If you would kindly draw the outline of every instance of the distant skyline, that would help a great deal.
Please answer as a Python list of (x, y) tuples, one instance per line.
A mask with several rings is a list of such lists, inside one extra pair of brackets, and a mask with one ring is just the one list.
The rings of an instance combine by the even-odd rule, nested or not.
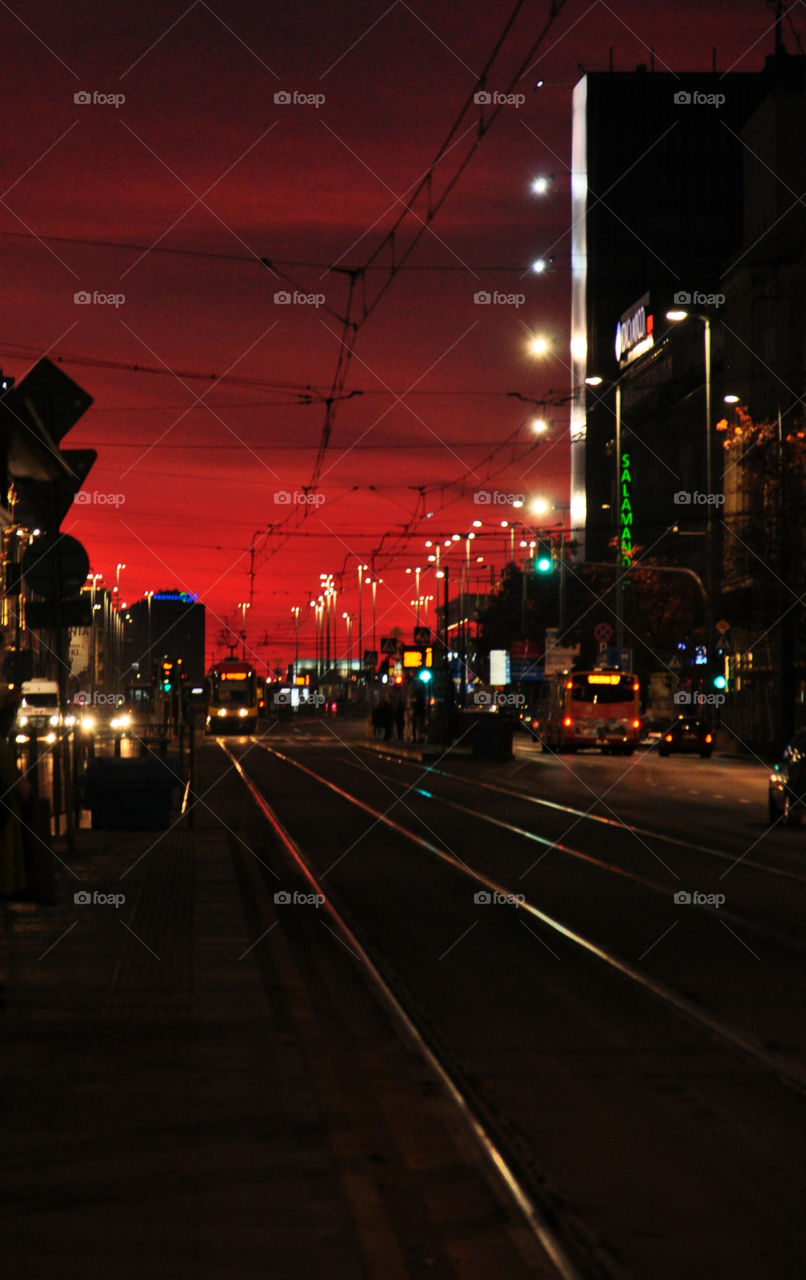
[[(565, 3), (509, 102), (505, 102), (400, 274), (387, 275), (476, 136), (485, 106), (473, 106), (396, 238), (361, 276), (349, 274), (367, 263), (440, 151), (513, 8), (497, 2), (478, 13), (452, 4), (302, 5), (270, 15), (252, 0), (117, 12), (94, 1), (79, 12), (46, 3), (0, 14), (6, 63), (5, 116), (15, 124), (3, 148), (0, 223), (6, 302), (0, 365), (17, 379), (43, 354), (59, 362), (96, 402), (64, 446), (97, 448), (100, 457), (63, 528), (85, 542), (93, 568), (112, 585), (121, 562), (121, 596), (130, 603), (152, 588), (196, 592), (207, 608), (208, 644), (250, 595), (250, 547), (255, 546), (254, 604), (246, 627), (260, 663), (292, 660), (295, 608), (319, 593), (319, 573), (345, 574), (337, 612), (358, 613), (356, 564), (378, 564), (377, 632), (414, 625), (410, 568), (422, 565), (421, 592), (435, 594), (424, 545), (430, 531), (465, 534), (477, 518), (485, 562), (500, 567), (509, 554), (500, 520), (528, 520), (523, 510), (472, 500), (476, 490), (541, 497), (557, 508), (530, 522), (557, 524), (568, 499), (571, 93), (583, 69), (628, 69), (653, 57), (656, 69), (709, 71), (715, 45), (718, 70), (760, 70), (773, 47), (773, 15), (761, 0), (708, 5), (673, 3), (651, 13), (640, 3)], [(544, 0), (523, 5), (484, 89), (500, 95), (549, 17)], [(331, 422), (324, 403), (335, 377), (351, 278), (358, 339)], [(527, 341), (538, 332), (551, 338), (546, 357), (530, 356)], [(548, 430), (536, 438), (530, 424), (543, 398)], [(530, 191), (536, 175), (556, 175), (543, 196)], [(362, 313), (385, 282), (388, 288), (365, 322)], [(541, 276), (529, 268), (542, 255), (554, 255)], [(313, 651), (313, 624), (307, 623), (300, 647)], [(459, 571), (466, 552), (462, 543), (449, 562)], [(364, 633), (372, 603), (364, 590)], [(280, 525), (265, 545), (257, 534)]]

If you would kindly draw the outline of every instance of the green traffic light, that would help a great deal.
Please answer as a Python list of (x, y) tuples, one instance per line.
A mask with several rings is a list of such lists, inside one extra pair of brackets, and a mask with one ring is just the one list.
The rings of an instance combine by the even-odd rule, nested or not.
[(432, 675), (431, 671), (427, 668), (421, 668), (418, 672), (418, 679), (425, 683), (429, 683), (432, 679)]
[(716, 675), (713, 680), (714, 687), (718, 689), (725, 689), (727, 686), (727, 681), (725, 675)]
[(536, 567), (538, 572), (545, 573), (550, 571), (552, 567), (552, 563), (550, 557), (544, 556), (539, 556), (536, 561)]

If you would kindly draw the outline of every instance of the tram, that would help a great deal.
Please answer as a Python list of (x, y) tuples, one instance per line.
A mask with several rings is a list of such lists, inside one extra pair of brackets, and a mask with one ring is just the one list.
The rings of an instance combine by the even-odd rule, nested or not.
[(259, 712), (258, 682), (255, 668), (249, 664), (229, 658), (213, 665), (207, 675), (207, 706), (205, 730), (208, 734), (232, 731), (251, 735), (256, 731)]

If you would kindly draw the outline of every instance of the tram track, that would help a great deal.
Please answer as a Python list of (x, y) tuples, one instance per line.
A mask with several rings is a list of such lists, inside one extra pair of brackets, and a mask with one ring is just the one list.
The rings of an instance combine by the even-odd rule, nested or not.
[[(350, 762), (339, 753), (325, 752), (331, 774), (334, 770), (339, 783), (323, 775), (316, 757), (318, 742), (293, 742), (283, 751), (265, 741), (251, 744), (247, 752), (238, 751), (240, 768), (267, 804), (266, 795), (271, 795), (272, 807), (285, 814), (285, 831), (319, 885), (328, 885), (326, 892), (354, 937), (361, 944), (419, 1034), (431, 1048), (470, 1104), (481, 1108), (477, 1112), (498, 1150), (511, 1157), (514, 1166), (524, 1169), (524, 1182), (536, 1191), (537, 1206), (547, 1205), (550, 1222), (553, 1209), (560, 1205), (560, 1237), (581, 1245), (581, 1252), (593, 1274), (678, 1278), (681, 1266), (664, 1259), (663, 1266), (634, 1270), (627, 1266), (618, 1245), (628, 1236), (630, 1250), (635, 1248), (633, 1224), (625, 1220), (608, 1192), (611, 1218), (604, 1218), (606, 1228), (614, 1225), (615, 1237), (609, 1236), (598, 1210), (590, 1220), (584, 1207), (590, 1197), (589, 1185), (581, 1207), (572, 1194), (569, 1198), (568, 1163), (549, 1141), (550, 1157), (544, 1162), (541, 1142), (547, 1126), (550, 1138), (552, 1126), (530, 1098), (526, 1112), (521, 1110), (528, 1096), (523, 1094), (523, 1071), (541, 1076), (548, 1070), (552, 1093), (558, 1092), (568, 1105), (570, 1116), (575, 1114), (582, 1087), (583, 1111), (593, 1105), (598, 1127), (603, 1114), (587, 1095), (586, 1073), (572, 1072), (570, 1093), (555, 1080), (556, 1050), (542, 1067), (540, 1057), (533, 1056), (542, 1034), (537, 1027), (537, 1039), (519, 1073), (497, 1064), (492, 1072), (484, 1064), (493, 1043), (486, 1036), (480, 1060), (466, 1026), (460, 1027), (456, 1010), (469, 1001), (472, 1008), (477, 1002), (476, 992), (455, 993), (453, 1006), (446, 1006), (444, 989), (433, 999), (428, 980), (428, 955), (409, 973), (410, 948), (414, 943), (403, 926), (398, 927), (398, 911), (407, 919), (412, 883), (422, 883), (422, 892), (433, 896), (423, 922), (423, 939), (444, 937), (455, 928), (458, 942), (477, 925), (462, 926), (460, 916), (472, 922), (474, 909), (461, 905), (470, 902), (475, 894), (450, 885), (451, 876), (493, 895), (511, 895), (512, 879), (487, 872), (454, 855), (435, 831), (433, 840), (390, 816), (394, 806), (417, 799), (416, 810), (440, 797), (418, 795), (416, 786), (398, 778), (390, 781), (367, 768), (367, 790), (357, 796), (351, 783), (338, 775), (346, 763), (360, 769), (357, 756)], [(535, 901), (525, 901), (519, 907), (506, 907), (500, 912), (486, 908), (474, 914), (484, 916), (484, 944), (481, 953), (476, 945), (476, 956), (484, 956), (491, 945), (489, 974), (485, 975), (486, 995), (494, 991), (498, 964), (518, 964), (514, 957), (528, 947), (530, 934), (540, 942), (539, 931), (556, 938), (557, 956), (547, 943), (542, 943), (555, 959), (541, 961), (535, 975), (538, 992), (548, 981), (551, 998), (567, 988), (559, 1027), (569, 1014), (575, 1018), (579, 999), (591, 983), (614, 1006), (629, 1038), (631, 1024), (645, 1029), (637, 1033), (642, 1041), (650, 1027), (663, 1028), (659, 1041), (679, 1045), (682, 1086), (687, 1097), (686, 1114), (693, 1108), (708, 1113), (716, 1102), (717, 1114), (723, 1113), (727, 1099), (720, 1094), (737, 1094), (740, 1115), (746, 1106), (756, 1119), (749, 1129), (742, 1121), (743, 1140), (757, 1145), (763, 1133), (765, 1142), (776, 1144), (780, 1130), (780, 1116), (790, 1105), (781, 1100), (786, 1094), (802, 1097), (806, 1089), (806, 1075), (793, 1060), (687, 996), (596, 942), (587, 929), (571, 926), (568, 919), (538, 905)], [(655, 1130), (658, 1106), (664, 1105), (651, 1081), (665, 1079), (664, 1057), (659, 1045), (652, 1055), (655, 1065), (647, 1064), (647, 1071), (637, 1077), (631, 1089), (640, 1100), (641, 1151), (666, 1145)], [(470, 804), (453, 809), (466, 837), (480, 816)], [(464, 964), (448, 973), (448, 982), (473, 982), (479, 959), (471, 959), (466, 973)], [(694, 1172), (687, 1172), (680, 1185), (701, 1177), (700, 1168), (713, 1162), (713, 1150), (705, 1147)], [(379, 891), (401, 903), (390, 917), (388, 903), (378, 915), (374, 895)], [(790, 1273), (785, 1270), (742, 1272), (741, 1265), (730, 1274), (779, 1277)], [(610, 1075), (603, 1042), (597, 1044), (593, 1061), (602, 1061), (605, 1081)], [(778, 1213), (777, 1202), (786, 1202), (780, 1190), (776, 1201), (766, 1209), (771, 1219)], [(499, 827), (511, 848), (519, 833)], [(413, 860), (403, 857), (405, 847), (418, 849), (421, 856)], [(674, 1158), (669, 1150), (663, 1160), (665, 1180)], [(384, 800), (367, 803), (381, 787), (385, 789)], [(731, 1160), (731, 1175), (743, 1168), (744, 1161)], [(535, 1160), (519, 1158), (524, 1142)], [(432, 972), (438, 984), (444, 984), (444, 969)], [(691, 1137), (681, 1140), (681, 1150), (693, 1149)], [(714, 1092), (710, 1080), (722, 1079), (722, 1089)], [(757, 1118), (769, 1111), (773, 1118), (771, 1125)], [(552, 1040), (564, 1040), (566, 1031), (552, 1032)], [(496, 1017), (503, 1031), (505, 1025), (506, 1011)], [(386, 927), (394, 920), (395, 938), (390, 937)], [(717, 1275), (716, 1271), (693, 1271), (691, 1275)], [(678, 1193), (675, 1183), (668, 1202), (673, 1204)], [(306, 752), (307, 763), (293, 757), (300, 751)], [(312, 832), (321, 832), (319, 842), (311, 844)], [(395, 783), (405, 788), (403, 796), (394, 792)], [(489, 933), (488, 925), (499, 935), (496, 942)], [(466, 840), (455, 847), (474, 847)], [(653, 887), (636, 883), (634, 887), (644, 890)], [(468, 782), (448, 773), (454, 782)], [(444, 905), (445, 921), (440, 923), (440, 912)], [(659, 1034), (651, 1030), (649, 1044)], [(622, 1033), (615, 1036), (627, 1048)], [(234, 760), (236, 753), (226, 750), (228, 757)], [(538, 1009), (546, 997), (538, 995)], [(712, 1063), (703, 1075), (702, 1065)], [(553, 969), (554, 961), (566, 961)], [(531, 1005), (537, 991), (528, 996)], [(513, 960), (503, 960), (511, 951)], [(515, 1024), (504, 1039), (510, 1039)], [(372, 915), (365, 914), (370, 902)], [(501, 969), (502, 981), (508, 969)], [(639, 1060), (648, 1052), (642, 1048)], [(627, 1176), (622, 1168), (618, 1177)], [(370, 887), (368, 875), (376, 886)], [(627, 1088), (630, 1103), (634, 1099)], [(701, 1095), (699, 1105), (693, 1100)]]

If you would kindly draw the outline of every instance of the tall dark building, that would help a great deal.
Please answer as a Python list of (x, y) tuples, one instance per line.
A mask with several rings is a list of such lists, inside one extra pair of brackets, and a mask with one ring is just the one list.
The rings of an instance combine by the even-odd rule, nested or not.
[(195, 594), (171, 589), (162, 589), (128, 607), (124, 615), (124, 629), (125, 657), (130, 677), (136, 676), (138, 672), (143, 680), (150, 679), (153, 666), (166, 659), (174, 663), (181, 658), (183, 669), (189, 681), (199, 684), (205, 673), (205, 607), (197, 601)]
[[(574, 90), (572, 181), (572, 329), (571, 524), (587, 559), (605, 559), (614, 534), (615, 407), (611, 384), (629, 364), (658, 341), (658, 321), (680, 292), (704, 298), (719, 294), (722, 269), (742, 240), (742, 126), (768, 91), (771, 73), (675, 74), (638, 68), (632, 73), (611, 72), (586, 74)], [(593, 374), (604, 380), (598, 389), (585, 385)]]

